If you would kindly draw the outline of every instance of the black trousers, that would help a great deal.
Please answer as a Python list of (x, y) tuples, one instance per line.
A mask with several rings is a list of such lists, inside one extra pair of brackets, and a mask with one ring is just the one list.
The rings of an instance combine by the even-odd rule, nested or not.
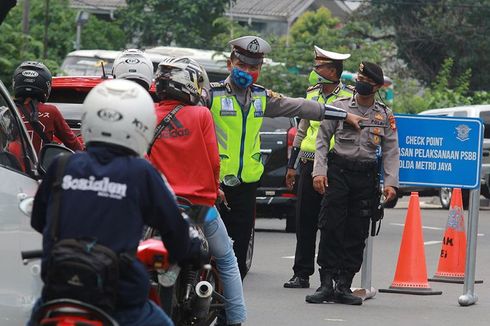
[(307, 160), (301, 160), (299, 166), (299, 176), (297, 192), (298, 196), (296, 206), (296, 237), (297, 239), (293, 269), (295, 275), (303, 277), (308, 277), (314, 273), (314, 264), (316, 244), (316, 237), (318, 229), (318, 217), (321, 205), (322, 197), (313, 187), (313, 179), (311, 175), (313, 168), (313, 161)]
[(246, 261), (248, 248), (255, 220), (256, 197), (258, 182), (253, 183), (243, 183), (235, 187), (229, 187), (222, 185), (222, 189), (224, 192), (230, 209), (229, 211), (220, 206), (220, 214), (227, 229), (229, 235), (234, 241), (233, 245), (239, 268), (242, 280), (247, 273)]
[(374, 210), (374, 200), (376, 180), (375, 170), (363, 171), (354, 171), (345, 169), (340, 165), (329, 164), (327, 175), (329, 185), (323, 198), (319, 221), (319, 227), (321, 231), (321, 236), (317, 261), (321, 268), (330, 272), (339, 273), (355, 274), (359, 271), (362, 264), (365, 241), (368, 236), (370, 222), (370, 218)]

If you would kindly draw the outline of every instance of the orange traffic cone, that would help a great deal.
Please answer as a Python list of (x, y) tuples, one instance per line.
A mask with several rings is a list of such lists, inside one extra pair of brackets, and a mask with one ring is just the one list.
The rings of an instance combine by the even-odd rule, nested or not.
[(424, 245), (418, 192), (412, 192), (410, 198), (400, 249), (394, 280), (388, 289), (380, 289), (379, 292), (408, 294), (431, 295), (440, 295), (443, 291), (433, 291), (430, 287), (427, 279), (427, 275)]
[[(462, 202), (462, 193), (460, 188), (453, 188), (449, 214), (449, 215), (443, 240), (437, 270), (433, 277), (428, 280), (433, 281), (464, 284), (464, 279), (466, 256), (466, 238), (464, 220), (464, 212)], [(484, 281), (475, 281), (475, 283), (481, 283)]]

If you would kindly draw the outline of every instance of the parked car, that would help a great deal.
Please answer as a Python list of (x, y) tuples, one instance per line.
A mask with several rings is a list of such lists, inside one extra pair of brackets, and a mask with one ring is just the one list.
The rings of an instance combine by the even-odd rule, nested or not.
[(261, 141), (261, 151), (264, 170), (257, 193), (257, 216), (286, 219), (286, 232), (295, 232), (295, 211), (296, 197), (295, 192), (289, 191), (285, 184), (285, 177), (287, 170), (287, 164), (295, 134), (297, 124), (295, 118), (279, 117), (275, 118), (264, 118), (260, 133)]
[[(490, 105), (472, 105), (468, 106), (462, 106), (447, 108), (433, 109), (420, 112), (421, 115), (441, 116), (460, 117), (465, 117), (480, 118), (484, 125), (484, 138), (482, 151), (481, 172), (481, 179), (480, 193), (486, 198), (490, 198), (490, 113)], [(440, 202), (443, 208), (449, 208), (451, 199), (451, 189), (449, 188), (409, 187), (405, 187), (401, 186), (399, 190), (398, 196), (401, 197), (405, 195), (409, 195), (411, 191), (418, 191), (420, 195), (439, 196)], [(463, 206), (467, 209), (469, 202), (469, 190), (463, 188), (462, 192)]]
[(23, 123), (3, 83), (0, 80), (0, 205), (0, 243), (2, 263), (2, 269), (0, 281), (0, 325), (22, 325), (28, 319), (32, 305), (40, 294), (41, 287), (39, 262), (34, 262), (24, 265), (21, 259), (21, 251), (28, 250), (36, 250), (41, 248), (41, 235), (32, 229), (30, 225), (30, 218), (19, 209), (26, 206), (26, 201), (30, 200), (31, 204), (38, 186), (39, 174), (37, 170), (38, 159)]

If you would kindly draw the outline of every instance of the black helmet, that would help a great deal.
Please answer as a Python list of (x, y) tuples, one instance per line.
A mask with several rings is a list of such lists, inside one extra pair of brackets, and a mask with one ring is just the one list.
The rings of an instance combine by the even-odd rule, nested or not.
[(48, 68), (43, 63), (32, 61), (26, 61), (18, 66), (13, 75), (13, 82), (14, 98), (25, 98), (29, 97), (34, 98), (41, 102), (46, 102), (49, 96), (51, 89), (52, 76)]

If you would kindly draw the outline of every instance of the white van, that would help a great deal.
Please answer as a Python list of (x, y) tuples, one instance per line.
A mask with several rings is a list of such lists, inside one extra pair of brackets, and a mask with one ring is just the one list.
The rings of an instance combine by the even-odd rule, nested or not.
[[(226, 63), (226, 57), (224, 53), (208, 50), (189, 48), (162, 46), (146, 49), (145, 52), (152, 61), (155, 73), (160, 62), (169, 57), (178, 57), (185, 56), (193, 59), (200, 63), (205, 68), (211, 82), (220, 81), (226, 78), (228, 74)], [(61, 65), (61, 76), (100, 76), (103, 74), (101, 62), (103, 64), (106, 75), (111, 73), (114, 60), (122, 51), (104, 50), (78, 50), (67, 54)]]
[[(490, 120), (490, 104), (486, 104), (484, 105), (475, 105), (451, 107), (449, 108), (433, 109), (420, 112), (419, 114), (424, 115), (449, 116), (454, 117), (465, 117), (480, 118), (484, 125), (484, 139), (482, 156), (481, 177), (481, 194), (487, 198), (490, 198)], [(442, 187), (440, 194), (441, 203), (443, 206), (448, 208), (450, 204), (450, 190)], [(463, 203), (468, 202), (469, 198), (469, 191), (463, 191)]]

